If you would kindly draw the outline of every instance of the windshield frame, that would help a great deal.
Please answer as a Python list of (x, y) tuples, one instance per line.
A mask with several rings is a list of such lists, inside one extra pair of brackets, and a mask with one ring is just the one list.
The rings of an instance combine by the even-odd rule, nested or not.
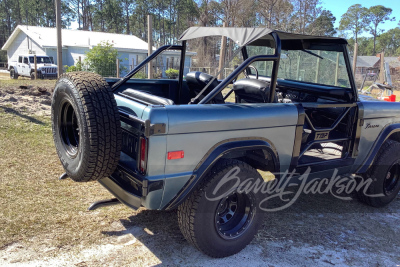
[[(356, 87), (349, 55), (347, 44), (327, 43), (319, 43), (315, 45), (314, 49), (319, 48), (326, 51), (335, 51), (343, 54), (344, 59), (346, 68), (347, 75), (349, 80), (350, 87), (345, 88), (351, 89), (356, 97), (355, 101), (358, 101), (358, 92)], [(312, 84), (316, 85), (325, 86), (336, 87), (341, 88), (341, 87), (315, 83), (311, 83), (302, 81), (292, 80), (293, 81), (306, 84)], [(242, 53), (245, 61), (249, 56), (247, 50), (247, 46), (243, 46), (243, 51)], [(250, 68), (246, 68), (246, 73), (252, 76)], [(309, 50), (310, 44), (308, 44), (304, 50)], [(289, 49), (285, 46), (286, 50), (299, 50), (297, 49)], [(281, 57), (281, 50), (278, 56)], [(272, 72), (271, 75), (275, 75)], [(270, 47), (272, 46), (267, 46)]]
[[(313, 48), (308, 49), (303, 49), (281, 50), (281, 58), (280, 67), (278, 71), (278, 79), (310, 84), (331, 87), (346, 88), (351, 89), (351, 84), (349, 74), (345, 62), (343, 51), (321, 50), (323, 49), (317, 50)], [(296, 54), (292, 55), (291, 52), (303, 52), (299, 54), (298, 53), (297, 70), (295, 65), (293, 65), (294, 69), (291, 70), (297, 73), (299, 79), (289, 77), (293, 75), (288, 75), (286, 67), (283, 64), (283, 60), (287, 58), (292, 58), (292, 56), (296, 56)], [(307, 79), (304, 75), (299, 75), (299, 73), (304, 71), (304, 67), (300, 67), (306, 61), (315, 57), (317, 62), (308, 62), (308, 64), (313, 63), (311, 67), (305, 69), (310, 71), (315, 78), (314, 80)], [(332, 75), (334, 81), (323, 79), (329, 70), (324, 70), (324, 66), (321, 60), (326, 60), (334, 63), (335, 72), (332, 74), (328, 74), (328, 77)], [(269, 74), (270, 72), (265, 73), (257, 67), (260, 77), (270, 78)], [(246, 70), (248, 76), (255, 76), (252, 70)], [(332, 56), (327, 53), (335, 53), (336, 59), (332, 59)], [(345, 74), (340, 68), (346, 67)], [(309, 58), (304, 58), (305, 54), (309, 55)], [(322, 55), (325, 51), (326, 55)], [(246, 49), (246, 54), (247, 53), (247, 46)]]

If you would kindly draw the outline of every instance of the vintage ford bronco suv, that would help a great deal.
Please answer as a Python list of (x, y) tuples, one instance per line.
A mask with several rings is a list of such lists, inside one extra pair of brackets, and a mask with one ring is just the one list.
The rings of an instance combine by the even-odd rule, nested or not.
[[(358, 95), (349, 59), (346, 39), (293, 34), (262, 28), (217, 28), (191, 27), (180, 38), (181, 44), (161, 47), (123, 78), (105, 80), (97, 74), (84, 72), (66, 73), (57, 80), (52, 102), (53, 137), (59, 157), (66, 172), (59, 179), (70, 178), (78, 182), (97, 181), (113, 194), (116, 198), (94, 203), (90, 209), (112, 204), (122, 203), (134, 209), (141, 207), (159, 210), (177, 210), (179, 226), (187, 241), (210, 257), (225, 257), (238, 252), (250, 242), (262, 224), (263, 214), (268, 206), (265, 190), (256, 190), (266, 184), (275, 186), (294, 172), (298, 177), (329, 179), (339, 175), (352, 180), (352, 195), (368, 205), (381, 207), (395, 199), (400, 189), (400, 105)], [(244, 61), (222, 80), (202, 72), (187, 72), (184, 78), (185, 55), (188, 40), (211, 36), (224, 36), (234, 41)], [(134, 75), (165, 50), (181, 50), (179, 79), (132, 79)], [(261, 173), (270, 172), (276, 176), (269, 183)]]

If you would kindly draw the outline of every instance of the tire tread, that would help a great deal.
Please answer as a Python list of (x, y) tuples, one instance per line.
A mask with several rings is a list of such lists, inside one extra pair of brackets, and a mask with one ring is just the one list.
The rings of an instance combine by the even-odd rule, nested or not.
[[(89, 141), (89, 151), (84, 153), (82, 159), (82, 165), (87, 166), (81, 170), (77, 176), (71, 178), (76, 181), (81, 182), (93, 181), (110, 176), (115, 169), (119, 160), (122, 139), (120, 125), (120, 120), (117, 105), (112, 91), (107, 82), (98, 74), (87, 72), (70, 72), (60, 76), (57, 83), (62, 82), (71, 83), (75, 89), (79, 100), (77, 104), (83, 112), (87, 125), (87, 134)], [(53, 135), (55, 134), (53, 126)]]
[(255, 169), (248, 164), (244, 162), (234, 159), (222, 159), (211, 169), (206, 178), (199, 183), (196, 188), (191, 194), (178, 208), (178, 223), (181, 231), (185, 238), (188, 242), (199, 250), (211, 257), (218, 258), (222, 258), (230, 255), (227, 251), (227, 255), (221, 254), (217, 254), (208, 246), (201, 246), (196, 238), (194, 226), (198, 207), (203, 191), (206, 191), (214, 177), (218, 177), (221, 173), (225, 172), (226, 168), (230, 166), (237, 166), (241, 168), (259, 173)]
[[(361, 175), (365, 178), (369, 178), (376, 177), (376, 175), (379, 175), (377, 168), (378, 166), (386, 164), (385, 160), (388, 154), (392, 153), (392, 150), (396, 150), (395, 146), (399, 147), (396, 149), (400, 149), (400, 143), (392, 140), (387, 140), (382, 146), (379, 150), (376, 156), (376, 161), (370, 167), (365, 174)], [(366, 196), (363, 192), (358, 192), (357, 196), (360, 202), (362, 202), (370, 206), (377, 207), (381, 207), (385, 205), (378, 199), (380, 198)]]

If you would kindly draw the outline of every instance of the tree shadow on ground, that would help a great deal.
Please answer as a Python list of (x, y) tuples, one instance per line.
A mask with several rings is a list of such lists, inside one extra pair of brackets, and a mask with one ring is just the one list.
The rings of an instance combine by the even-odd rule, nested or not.
[(7, 113), (11, 113), (16, 115), (20, 117), (29, 121), (30, 122), (41, 125), (45, 125), (45, 123), (33, 117), (22, 113), (15, 109), (8, 107), (0, 105), (0, 109)]

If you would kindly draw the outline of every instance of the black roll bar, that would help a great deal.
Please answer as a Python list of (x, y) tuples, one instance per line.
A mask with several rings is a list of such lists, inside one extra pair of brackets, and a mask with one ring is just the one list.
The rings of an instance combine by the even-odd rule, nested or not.
[(180, 65), (179, 72), (178, 89), (179, 90), (178, 95), (178, 102), (180, 103), (182, 93), (183, 77), (184, 69), (185, 65), (186, 51), (186, 41), (182, 41), (181, 52)]
[[(181, 50), (185, 48), (186, 44), (182, 45), (166, 45), (162, 46), (158, 49), (155, 51), (142, 62), (135, 68), (129, 72), (126, 76), (122, 78), (111, 87), (112, 91), (113, 91), (117, 90), (120, 86), (130, 79), (143, 67), (165, 50)], [(183, 76), (183, 72), (179, 72), (179, 80), (181, 80)]]
[(281, 49), (281, 41), (277, 33), (273, 32), (270, 35), (272, 36), (275, 42), (275, 47), (276, 47), (274, 55), (261, 55), (255, 56), (248, 58), (237, 68), (224, 80), (202, 99), (198, 104), (206, 104), (210, 101), (216, 96), (229, 84), (242, 72), (247, 69), (250, 64), (257, 61), (274, 61), (271, 77), (270, 88), (270, 98), (273, 103), (275, 95), (277, 78), (280, 59)]
[(347, 72), (349, 78), (350, 84), (353, 90), (354, 94), (354, 101), (359, 101), (358, 98), (358, 92), (355, 81), (355, 78), (353, 74), (352, 67), (350, 60), (349, 52), (346, 44), (343, 44), (343, 50), (344, 58), (346, 66)]

